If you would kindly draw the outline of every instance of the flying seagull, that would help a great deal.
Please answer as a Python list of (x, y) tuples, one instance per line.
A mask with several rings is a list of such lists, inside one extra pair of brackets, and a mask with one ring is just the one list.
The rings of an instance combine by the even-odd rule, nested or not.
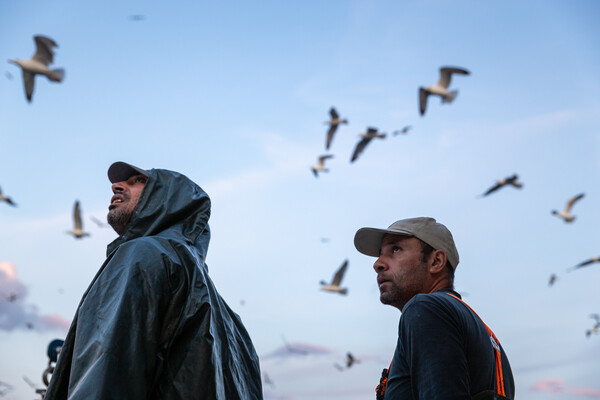
[(437, 95), (441, 97), (442, 103), (450, 103), (454, 100), (458, 93), (457, 89), (453, 91), (448, 91), (448, 87), (450, 86), (451, 78), (452, 74), (457, 74), (468, 75), (471, 73), (465, 69), (454, 67), (442, 67), (440, 70), (440, 78), (437, 84), (426, 87), (419, 87), (419, 100), (420, 114), (423, 116), (426, 110), (428, 95)]
[(578, 264), (568, 269), (568, 271), (570, 271), (584, 267), (589, 265), (593, 263), (600, 262), (600, 256), (598, 257), (593, 257)]
[(338, 114), (335, 108), (332, 106), (329, 112), (332, 119), (325, 121), (325, 124), (330, 125), (329, 129), (327, 133), (326, 146), (326, 150), (328, 150), (332, 141), (334, 135), (337, 129), (340, 124), (348, 124), (348, 119), (340, 119)]
[(287, 351), (291, 353), (295, 353), (303, 355), (307, 355), (308, 353), (309, 352), (302, 349), (294, 347), (290, 344), (287, 341), (283, 335), (282, 334), (282, 338), (283, 340)]
[(269, 385), (274, 388), (275, 386), (273, 382), (270, 378), (268, 374), (265, 372), (263, 372), (263, 379), (265, 384), (268, 385)]
[(333, 155), (323, 155), (318, 158), (318, 164), (310, 167), (315, 177), (318, 177), (318, 173), (319, 171), (324, 172), (328, 172), (329, 170), (324, 166), (325, 160), (332, 158), (333, 158)]
[(15, 206), (16, 208), (16, 203), (14, 203), (12, 199), (9, 197), (3, 195), (1, 188), (0, 189), (0, 201), (3, 201), (7, 203), (12, 206)]
[(140, 14), (136, 14), (134, 15), (130, 15), (129, 18), (131, 21), (135, 21), (137, 22), (145, 20), (145, 16)]
[(548, 284), (550, 286), (551, 286), (555, 283), (558, 278), (556, 274), (552, 274), (549, 279)]
[(53, 40), (44, 36), (38, 35), (34, 37), (36, 45), (36, 51), (32, 58), (27, 60), (14, 59), (8, 61), (21, 67), (23, 76), (25, 90), (28, 102), (31, 102), (34, 88), (34, 79), (36, 74), (40, 74), (46, 76), (51, 82), (61, 82), (64, 78), (64, 69), (49, 69), (48, 65), (53, 63), (54, 53), (53, 47), (58, 47), (57, 43)]
[(495, 185), (491, 187), (483, 194), (480, 196), (482, 197), (486, 196), (496, 191), (504, 186), (509, 185), (519, 189), (523, 187), (522, 183), (517, 182), (518, 177), (519, 176), (515, 174), (511, 176), (503, 179), (497, 180), (496, 181)]
[(91, 220), (97, 225), (99, 226), (97, 227), (103, 228), (108, 227), (108, 224), (103, 222), (97, 218), (93, 216), (90, 216)]
[(590, 329), (586, 331), (586, 337), (589, 337), (592, 333), (597, 334), (599, 330), (600, 326), (600, 315), (598, 314), (592, 314), (591, 313), (590, 318), (593, 318), (596, 322), (594, 326)]
[(577, 201), (584, 197), (584, 193), (581, 193), (574, 197), (569, 200), (566, 205), (564, 210), (562, 211), (552, 210), (551, 213), (556, 216), (563, 219), (566, 223), (571, 223), (575, 220), (575, 216), (572, 216), (570, 213), (573, 206)]
[(74, 228), (70, 231), (66, 232), (71, 235), (78, 239), (91, 235), (88, 233), (83, 231), (83, 226), (82, 222), (80, 206), (79, 201), (76, 201), (74, 205), (73, 214)]
[(367, 132), (360, 133), (359, 135), (362, 139), (358, 142), (354, 150), (351, 160), (353, 162), (357, 159), (369, 142), (374, 138), (380, 138), (382, 139), (386, 137), (386, 133), (378, 133), (377, 128), (368, 127)]
[(413, 126), (409, 125), (402, 128), (403, 129), (397, 130), (392, 132), (394, 136), (398, 135), (399, 134), (406, 134), (412, 127)]
[(346, 259), (344, 262), (334, 275), (332, 282), (328, 284), (327, 282), (323, 281), (319, 282), (323, 286), (321, 290), (332, 292), (336, 292), (342, 295), (346, 295), (348, 291), (346, 288), (340, 288), (340, 285), (349, 262)]
[(349, 351), (347, 354), (347, 363), (346, 361), (347, 368), (350, 368), (353, 364), (361, 362), (359, 361), (361, 360), (357, 360)]

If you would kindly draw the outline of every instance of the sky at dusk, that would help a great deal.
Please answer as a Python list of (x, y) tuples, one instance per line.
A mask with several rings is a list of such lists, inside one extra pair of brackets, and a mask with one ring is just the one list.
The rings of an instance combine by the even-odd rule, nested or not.
[[(226, 301), (241, 316), (259, 354), (266, 400), (372, 400), (382, 369), (388, 367), (396, 344), (399, 310), (381, 304), (372, 266), (375, 259), (358, 253), (353, 244), (354, 232), (364, 226), (386, 227), (400, 218), (432, 216), (452, 230), (460, 256), (455, 282), (456, 289), (495, 332), (511, 360), (518, 398), (532, 400), (600, 399), (600, 334), (585, 335), (596, 323), (590, 314), (599, 313), (600, 262), (572, 271), (568, 269), (600, 253), (600, 72), (600, 3), (593, 1), (326, 1), (279, 2), (131, 1), (77, 2), (69, 0), (1, 0), (0, 5), (0, 149), (0, 189), (17, 204), (0, 204), (0, 399), (25, 400), (40, 398), (26, 380), (41, 388), (48, 342), (65, 336), (82, 295), (105, 258), (106, 245), (117, 237), (112, 229), (93, 220), (105, 221), (112, 192), (105, 172), (114, 161), (125, 161), (146, 169), (163, 168), (181, 172), (201, 186), (212, 199), (211, 240), (207, 258), (211, 278)], [(31, 58), (35, 50), (33, 36), (42, 34), (57, 42), (53, 68), (65, 68), (65, 81), (56, 84), (38, 75), (31, 103), (26, 100), (20, 69), (6, 60)], [(430, 96), (425, 115), (419, 113), (418, 88), (435, 84), (444, 65), (468, 69), (469, 75), (453, 75), (450, 88), (459, 94), (450, 105)], [(319, 281), (329, 281), (346, 259), (349, 264), (341, 285), (349, 290), (347, 296), (321, 291)], [(87, 237), (78, 240), (66, 234), (71, 228), (74, 201), (80, 200)], [(371, 126), (388, 135), (371, 141), (354, 163), (349, 161), (361, 134)], [(349, 123), (339, 127), (329, 150), (324, 149), (331, 106)], [(585, 196), (573, 206), (574, 223), (567, 223), (550, 213), (581, 192)], [(506, 186), (487, 196), (480, 196), (497, 181), (517, 173), (522, 189)], [(315, 177), (310, 168), (326, 153), (328, 170)], [(340, 371), (350, 351), (359, 362)], [(405, 135), (392, 133), (410, 125)]]

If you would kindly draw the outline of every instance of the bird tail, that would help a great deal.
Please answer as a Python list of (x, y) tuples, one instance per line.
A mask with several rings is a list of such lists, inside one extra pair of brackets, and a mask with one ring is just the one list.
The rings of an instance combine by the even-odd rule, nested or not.
[(63, 78), (64, 80), (65, 73), (64, 69), (53, 69), (51, 75), (49, 75), (49, 79), (54, 82), (62, 82)]
[(458, 92), (456, 89), (455, 91), (451, 91), (447, 96), (442, 96), (442, 103), (452, 103), (455, 98), (457, 97), (458, 93)]

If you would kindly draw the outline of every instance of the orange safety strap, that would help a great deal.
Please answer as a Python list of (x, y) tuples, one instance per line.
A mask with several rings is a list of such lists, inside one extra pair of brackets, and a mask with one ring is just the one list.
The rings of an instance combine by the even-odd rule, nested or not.
[(487, 330), (495, 352), (495, 364), (497, 387), (497, 393), (502, 396), (505, 396), (505, 393), (503, 377), (501, 359), (501, 353), (499, 344), (498, 340), (493, 332), (470, 306), (460, 298), (450, 293), (446, 293), (449, 295), (457, 299), (467, 306), (482, 322)]
[(380, 382), (380, 384), (375, 388), (376, 396), (377, 400), (381, 399), (383, 400), (385, 395), (385, 392), (387, 385), (388, 378), (392, 363), (393, 360), (392, 360), (387, 370), (385, 369), (383, 370), (382, 375)]

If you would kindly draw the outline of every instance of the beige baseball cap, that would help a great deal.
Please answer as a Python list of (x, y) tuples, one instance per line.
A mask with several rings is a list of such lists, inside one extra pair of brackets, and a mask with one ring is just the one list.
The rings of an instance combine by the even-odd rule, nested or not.
[(455, 270), (459, 262), (459, 255), (454, 242), (451, 232), (442, 224), (437, 222), (434, 218), (426, 217), (417, 217), (399, 220), (390, 225), (387, 229), (373, 228), (366, 227), (358, 230), (355, 235), (354, 242), (356, 249), (360, 252), (368, 256), (379, 257), (380, 253), (382, 237), (386, 234), (404, 235), (418, 238), (435, 249), (444, 251), (448, 260)]
[(114, 163), (109, 167), (108, 172), (108, 177), (111, 183), (126, 181), (128, 179), (132, 176), (141, 174), (148, 177), (148, 171), (124, 162), (119, 161)]

